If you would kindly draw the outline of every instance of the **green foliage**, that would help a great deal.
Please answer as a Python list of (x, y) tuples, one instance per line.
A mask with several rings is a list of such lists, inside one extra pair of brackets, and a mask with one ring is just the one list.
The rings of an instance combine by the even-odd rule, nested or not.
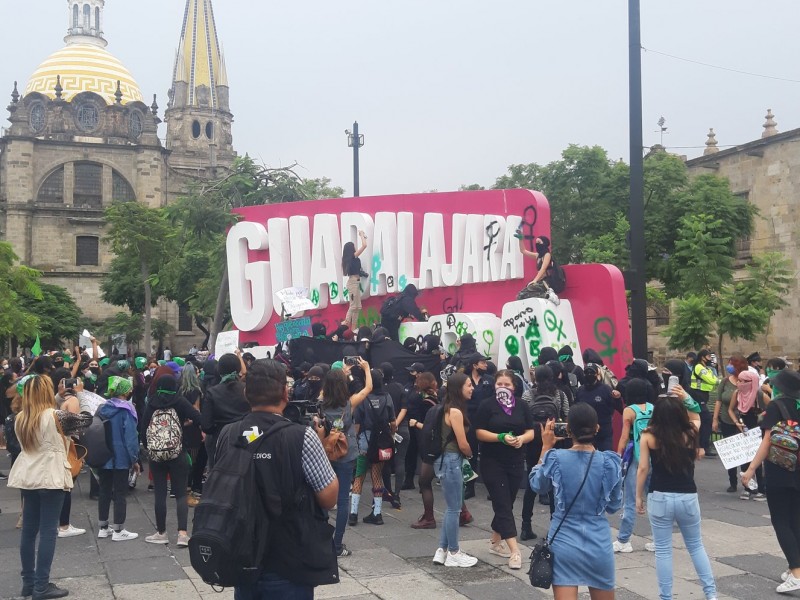
[(160, 343), (162, 343), (168, 338), (170, 334), (174, 332), (175, 328), (166, 321), (158, 319), (152, 319), (152, 338)]
[[(84, 322), (82, 312), (70, 294), (64, 288), (54, 285), (43, 283), (38, 283), (41, 293), (39, 297), (24, 295), (24, 304), (29, 312), (38, 320), (37, 331), (43, 348), (56, 348), (61, 347), (61, 340), (76, 340)], [(33, 343), (36, 335), (30, 335), (29, 341)]]
[(0, 242), (0, 337), (7, 338), (11, 336), (24, 337), (35, 337), (39, 324), (37, 316), (27, 305), (32, 300), (42, 300), (42, 295), (41, 287), (37, 280), (41, 273), (33, 269), (15, 264), (18, 259), (10, 244), (6, 242)]
[(678, 287), (678, 291), (685, 294), (693, 294), (710, 297), (719, 291), (733, 279), (733, 254), (729, 236), (727, 236), (722, 221), (702, 213), (684, 217), (681, 221), (675, 246), (674, 265), (674, 282)]
[(320, 199), (341, 198), (344, 194), (344, 189), (339, 186), (331, 186), (331, 179), (326, 177), (303, 180), (301, 184), (302, 198), (309, 200)]
[(467, 185), (463, 184), (460, 186), (458, 191), (476, 191), (485, 190), (485, 187), (484, 187), (479, 184), (473, 183), (475, 184), (471, 184)]
[(665, 332), (668, 337), (668, 348), (678, 350), (687, 350), (701, 348), (709, 343), (710, 335), (713, 325), (713, 315), (708, 309), (707, 298), (694, 295), (689, 295), (676, 301), (671, 323)]
[(97, 336), (117, 340), (122, 339), (129, 345), (136, 345), (142, 340), (144, 329), (143, 319), (141, 314), (131, 314), (120, 312), (101, 323), (96, 334)]
[(623, 270), (629, 262), (629, 250), (627, 246), (627, 237), (630, 227), (629, 222), (623, 214), (618, 214), (613, 229), (594, 238), (588, 239), (583, 250), (584, 260), (589, 263), (613, 264)]
[[(137, 255), (130, 253), (114, 256), (110, 265), (109, 272), (103, 277), (100, 287), (103, 301), (114, 306), (125, 306), (133, 313), (142, 314), (144, 310), (144, 287), (141, 274), (141, 265)], [(155, 291), (150, 303), (154, 306), (161, 293)]]

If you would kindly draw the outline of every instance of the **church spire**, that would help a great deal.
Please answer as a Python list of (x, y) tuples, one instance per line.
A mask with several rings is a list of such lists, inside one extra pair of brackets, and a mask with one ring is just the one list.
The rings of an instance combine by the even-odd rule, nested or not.
[(187, 0), (184, 16), (182, 30), (173, 73), (173, 107), (198, 107), (229, 112), (228, 99), (228, 81), (225, 63), (217, 32), (211, 0)]
[(69, 11), (68, 33), (64, 40), (67, 44), (90, 44), (106, 48), (107, 42), (103, 36), (103, 13), (105, 0), (67, 0)]

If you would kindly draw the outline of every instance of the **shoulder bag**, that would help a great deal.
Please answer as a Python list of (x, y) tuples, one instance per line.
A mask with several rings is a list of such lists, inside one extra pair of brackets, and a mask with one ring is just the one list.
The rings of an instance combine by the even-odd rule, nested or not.
[(547, 536), (533, 548), (530, 558), (530, 567), (528, 573), (531, 585), (538, 588), (547, 589), (551, 588), (553, 577), (553, 551), (551, 546), (568, 516), (577, 499), (580, 495), (588, 477), (593, 459), (596, 451), (592, 451), (583, 480), (577, 492), (565, 513), (558, 527), (548, 542)]
[[(79, 475), (83, 467), (87, 451), (85, 447), (77, 445), (71, 437), (65, 436), (60, 422), (56, 413), (54, 411), (54, 417), (57, 429), (64, 442), (70, 469), (73, 479)], [(83, 451), (79, 458), (77, 448), (79, 448)]]

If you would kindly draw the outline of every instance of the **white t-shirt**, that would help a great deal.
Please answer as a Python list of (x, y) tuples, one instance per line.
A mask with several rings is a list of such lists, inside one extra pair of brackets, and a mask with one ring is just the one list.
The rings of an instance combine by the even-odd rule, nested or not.
[(172, 354), (170, 350), (168, 349), (167, 348), (164, 352), (164, 360), (166, 361), (170, 361), (172, 358)]

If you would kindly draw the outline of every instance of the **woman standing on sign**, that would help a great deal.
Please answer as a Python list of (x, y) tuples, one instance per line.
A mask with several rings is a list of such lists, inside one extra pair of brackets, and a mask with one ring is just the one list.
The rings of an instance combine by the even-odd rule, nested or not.
[(360, 281), (362, 270), (362, 265), (359, 257), (365, 250), (367, 246), (367, 238), (364, 231), (358, 231), (361, 244), (357, 251), (353, 242), (347, 242), (343, 248), (342, 264), (343, 274), (348, 277), (347, 287), (349, 302), (349, 308), (343, 323), (353, 331), (357, 331), (360, 312), (362, 307), (361, 302), (361, 296)]
[(519, 241), (520, 252), (524, 255), (535, 259), (537, 272), (534, 278), (523, 291), (524, 297), (544, 297), (557, 305), (561, 302), (556, 294), (562, 292), (566, 282), (563, 277), (563, 272), (556, 264), (552, 256), (549, 237), (541, 236), (535, 237), (535, 252), (528, 250), (525, 245), (521, 229), (518, 229), (515, 234)]

